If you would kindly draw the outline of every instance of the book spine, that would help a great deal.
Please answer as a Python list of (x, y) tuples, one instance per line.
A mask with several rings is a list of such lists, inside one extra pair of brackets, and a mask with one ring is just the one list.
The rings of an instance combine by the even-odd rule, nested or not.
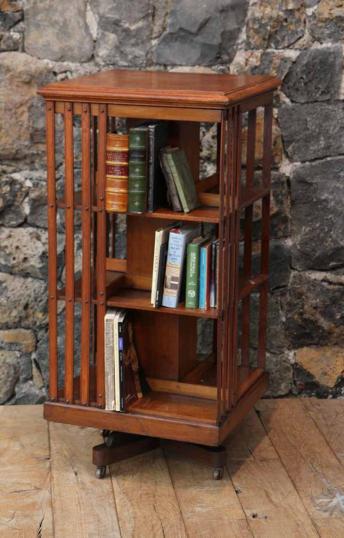
[(216, 265), (217, 245), (217, 241), (213, 241), (211, 245), (211, 272), (210, 293), (210, 307), (213, 307), (212, 308), (216, 306)]
[(104, 320), (105, 342), (105, 355), (104, 359), (105, 365), (105, 409), (111, 411), (115, 410), (115, 396), (114, 373), (114, 345), (113, 316), (106, 315)]
[(118, 343), (119, 365), (120, 389), (120, 406), (119, 410), (122, 412), (125, 411), (125, 376), (124, 353), (124, 339), (123, 322), (119, 320), (118, 325)]
[(108, 133), (106, 145), (106, 169), (105, 192), (105, 205), (106, 211), (119, 212), (126, 212), (128, 205), (128, 135), (123, 135)]
[(199, 265), (199, 308), (204, 309), (206, 308), (206, 253), (206, 249), (203, 247), (200, 248)]
[(198, 308), (198, 293), (199, 283), (198, 279), (199, 273), (199, 245), (195, 244), (189, 243), (187, 247), (186, 277), (186, 287), (185, 308)]
[(129, 130), (129, 178), (128, 201), (128, 208), (129, 212), (140, 213), (145, 212), (147, 208), (147, 128), (133, 128)]
[(158, 272), (156, 291), (155, 302), (155, 307), (158, 307), (162, 305), (163, 292), (164, 288), (164, 282), (166, 267), (167, 258), (168, 244), (169, 243), (165, 242), (160, 246), (160, 256)]
[(161, 156), (161, 165), (164, 175), (172, 207), (174, 211), (181, 211), (182, 207), (180, 201), (176, 188), (167, 158), (166, 153), (162, 151)]
[(216, 285), (215, 302), (215, 306), (218, 307), (219, 299), (219, 292), (220, 274), (220, 265), (219, 261), (220, 255), (220, 242), (221, 241), (217, 240), (216, 247)]
[(147, 208), (150, 213), (155, 210), (154, 203), (155, 177), (155, 161), (156, 157), (155, 152), (156, 154), (155, 147), (155, 133), (156, 125), (149, 125), (148, 128), (148, 197)]
[(183, 257), (185, 249), (185, 235), (178, 232), (171, 231), (169, 236), (167, 260), (166, 265), (164, 290), (163, 293), (162, 305), (166, 307), (177, 308), (180, 290), (182, 266), (183, 264)]
[(182, 180), (173, 157), (173, 154), (167, 151), (166, 156), (167, 162), (171, 172), (173, 180), (183, 211), (187, 213), (190, 209), (188, 202), (186, 198), (182, 184)]
[(115, 375), (115, 410), (120, 412), (120, 379), (119, 356), (118, 333), (118, 326), (119, 314), (117, 314), (114, 319), (114, 353)]
[(161, 245), (162, 234), (161, 230), (157, 230), (155, 233), (154, 251), (153, 258), (152, 278), (151, 295), (151, 304), (154, 305), (156, 296), (157, 284), (158, 273), (159, 267), (160, 249)]

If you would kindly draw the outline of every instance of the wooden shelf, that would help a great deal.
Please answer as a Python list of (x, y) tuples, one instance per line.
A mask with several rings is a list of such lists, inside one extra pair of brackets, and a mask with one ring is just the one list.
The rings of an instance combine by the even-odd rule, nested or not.
[(151, 391), (140, 399), (135, 401), (130, 407), (129, 412), (132, 414), (139, 414), (157, 417), (166, 417), (170, 419), (174, 419), (191, 420), (215, 424), (216, 422), (217, 405), (216, 401), (204, 398), (200, 398), (165, 392), (159, 392)]
[[(219, 208), (213, 207), (200, 207), (193, 210), (188, 213), (181, 212), (177, 212), (167, 208), (160, 208), (153, 212), (137, 213), (133, 213), (133, 215), (144, 218), (157, 219), (163, 219), (171, 221), (187, 221), (194, 222), (219, 223)], [(128, 215), (131, 215), (129, 212)]]
[(156, 308), (150, 303), (150, 291), (127, 288), (117, 290), (116, 295), (112, 296), (107, 299), (107, 306), (128, 309), (151, 311), (167, 314), (209, 318), (217, 319), (218, 315), (218, 312), (216, 308), (210, 308), (206, 310), (200, 309), (187, 309), (182, 303), (175, 308), (160, 307)]

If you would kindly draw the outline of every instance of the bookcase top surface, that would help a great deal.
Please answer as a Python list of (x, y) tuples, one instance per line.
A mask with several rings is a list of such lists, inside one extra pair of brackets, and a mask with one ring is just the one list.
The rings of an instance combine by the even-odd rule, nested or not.
[(94, 74), (52, 83), (40, 89), (38, 93), (47, 99), (95, 102), (106, 102), (124, 104), (167, 106), (203, 107), (207, 108), (222, 108), (245, 99), (276, 89), (280, 84), (279, 79), (266, 75), (244, 75), (193, 73), (185, 73), (153, 71), (109, 70)]

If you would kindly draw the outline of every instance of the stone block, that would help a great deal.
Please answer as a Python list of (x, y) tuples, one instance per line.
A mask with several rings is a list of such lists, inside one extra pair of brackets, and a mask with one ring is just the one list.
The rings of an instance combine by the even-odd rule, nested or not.
[(235, 52), (235, 45), (246, 16), (248, 5), (248, 0), (214, 0), (210, 2), (199, 2), (195, 0), (177, 0), (171, 4), (171, 8), (166, 17), (166, 27), (162, 29), (161, 35), (157, 39), (153, 52), (153, 61), (158, 64), (175, 65), (209, 65), (230, 62)]
[(28, 0), (25, 6), (25, 51), (29, 54), (36, 57), (58, 61), (85, 62), (89, 60), (93, 53), (93, 41), (90, 30), (86, 21), (86, 0), (60, 0), (56, 2), (53, 0)]
[(336, 346), (322, 346), (318, 347), (305, 347), (296, 351), (295, 362), (311, 375), (315, 382), (322, 386), (330, 388), (334, 388), (336, 384), (340, 381), (344, 374), (344, 348)]
[(31, 330), (19, 328), (15, 329), (0, 330), (0, 348), (7, 348), (13, 350), (20, 351), (26, 353), (30, 353), (34, 351), (36, 347), (36, 342), (35, 333)]
[(20, 276), (4, 273), (0, 273), (0, 328), (11, 328), (16, 326), (20, 326), (24, 328), (36, 328), (39, 326), (46, 325), (48, 320), (47, 311), (47, 286), (45, 282), (38, 279), (29, 278), (24, 278)]
[(276, 49), (281, 49), (290, 47), (303, 37), (305, 32), (305, 6), (303, 0), (291, 0), (287, 2), (283, 0), (276, 0), (272, 2), (269, 0), (254, 0), (250, 5), (246, 25), (246, 49), (265, 49), (269, 48)]
[(344, 216), (342, 200), (344, 200), (344, 157), (338, 157), (317, 162), (304, 164), (295, 168), (291, 176), (291, 189), (292, 203), (291, 207), (292, 225), (292, 265), (299, 270), (306, 269), (329, 270), (344, 265)]
[(146, 65), (148, 52), (151, 48), (152, 22), (153, 10), (152, 3), (148, 0), (134, 0), (130, 2), (130, 9), (128, 3), (124, 0), (117, 1), (115, 7), (112, 0), (93, 0), (91, 4), (98, 21), (98, 32), (95, 53), (96, 62), (105, 65), (109, 65), (138, 67)]
[(309, 25), (309, 30), (311, 35), (316, 41), (323, 42), (331, 42), (336, 43), (344, 39), (344, 6), (342, 0), (320, 0), (315, 9), (310, 16)]
[(286, 307), (286, 328), (287, 336), (291, 346), (295, 349), (303, 347), (333, 345), (344, 346), (344, 285), (332, 281), (327, 274), (293, 272), (291, 278)]
[(339, 155), (344, 153), (344, 103), (337, 102), (336, 104), (319, 103), (305, 104), (286, 104), (280, 107), (278, 117), (282, 133), (285, 149), (290, 159), (294, 161), (304, 161)]
[(302, 51), (290, 69), (284, 80), (282, 89), (291, 101), (302, 103), (318, 101), (324, 101), (338, 97), (340, 89), (343, 63), (343, 49), (339, 44), (334, 46), (318, 47), (311, 49)]
[(19, 371), (18, 360), (20, 355), (18, 352), (12, 351), (0, 350), (0, 405), (5, 403), (13, 396), (16, 384), (19, 377)]

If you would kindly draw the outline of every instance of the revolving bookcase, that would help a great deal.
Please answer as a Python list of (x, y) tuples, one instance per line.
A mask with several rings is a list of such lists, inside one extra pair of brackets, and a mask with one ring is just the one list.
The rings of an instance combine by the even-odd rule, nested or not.
[[(268, 281), (271, 147), (272, 143), (272, 94), (279, 84), (278, 79), (268, 76), (197, 74), (115, 70), (50, 84), (38, 91), (46, 100), (46, 124), (48, 191), (49, 263), (49, 399), (44, 406), (45, 419), (53, 421), (102, 429), (106, 443), (94, 448), (93, 459), (98, 468), (98, 476), (103, 476), (106, 464), (161, 445), (196, 457), (202, 455), (213, 462), (215, 478), (221, 478), (224, 459), (222, 444), (266, 390), (268, 381), (265, 365)], [(167, 208), (141, 214), (116, 215), (105, 211), (106, 135), (115, 118), (125, 119), (129, 127), (145, 120), (169, 121), (170, 144), (184, 148), (194, 177), (201, 207), (187, 213), (177, 213)], [(220, 242), (219, 260), (218, 303), (216, 308), (188, 309), (181, 303), (175, 308), (154, 307), (149, 303), (155, 230), (176, 221), (213, 224)], [(107, 307), (123, 308), (130, 312), (138, 355), (149, 389), (124, 412), (105, 411), (104, 346), (104, 318)], [(200, 179), (200, 131), (216, 137), (216, 156), (212, 165), (214, 173)], [(200, 355), (198, 341), (202, 320), (209, 320), (213, 337), (211, 351)], [(125, 238), (125, 258), (117, 254)]]

